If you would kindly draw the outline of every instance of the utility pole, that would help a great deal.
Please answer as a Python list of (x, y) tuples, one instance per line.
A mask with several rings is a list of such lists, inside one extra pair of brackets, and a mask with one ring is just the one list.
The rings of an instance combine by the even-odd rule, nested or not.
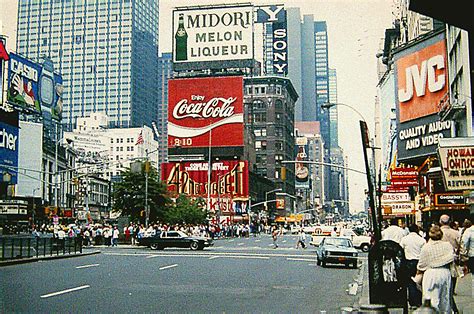
[(211, 207), (211, 201), (210, 197), (211, 193), (211, 183), (212, 163), (211, 157), (212, 149), (212, 127), (210, 122), (209, 127), (210, 125), (209, 134), (209, 139), (208, 158), (208, 178), (207, 183), (208, 181), (207, 201), (207, 209), (208, 213), (210, 213)]
[(57, 209), (58, 205), (58, 176), (58, 144), (59, 146), (58, 139), (58, 122), (55, 122), (55, 163), (54, 182), (54, 205)]
[(148, 154), (148, 149), (145, 149), (145, 154), (146, 156), (144, 169), (145, 171), (145, 210), (146, 216), (145, 225), (148, 229), (149, 223), (149, 218), (150, 214), (148, 206), (148, 175), (149, 171)]

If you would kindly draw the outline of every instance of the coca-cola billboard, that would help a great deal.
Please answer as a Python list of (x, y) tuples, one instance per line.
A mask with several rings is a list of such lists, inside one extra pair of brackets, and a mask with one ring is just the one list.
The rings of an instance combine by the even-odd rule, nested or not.
[(212, 163), (212, 170), (209, 185), (208, 176), (208, 162), (175, 162), (163, 163), (161, 173), (162, 179), (167, 185), (168, 189), (174, 197), (180, 194), (185, 194), (191, 197), (200, 197), (207, 199), (209, 187), (210, 187), (210, 200), (211, 206), (210, 211), (214, 212), (219, 208), (222, 214), (228, 213), (237, 214), (246, 213), (249, 191), (249, 182), (248, 165), (247, 161), (240, 161), (221, 161)]
[(239, 76), (231, 77), (217, 77), (174, 79), (169, 81), (168, 132), (168, 148), (183, 147), (214, 147), (243, 146), (243, 134), (244, 130), (243, 119), (243, 77)]

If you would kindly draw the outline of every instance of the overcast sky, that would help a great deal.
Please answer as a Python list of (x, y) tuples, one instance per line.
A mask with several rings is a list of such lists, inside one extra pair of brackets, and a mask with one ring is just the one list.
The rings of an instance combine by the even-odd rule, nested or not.
[[(271, 1), (254, 0), (253, 4), (283, 4), (287, 7), (299, 7), (302, 15), (311, 13), (316, 21), (327, 21), (329, 46), (329, 66), (337, 70), (338, 96), (338, 101), (356, 108), (365, 118), (373, 135), (373, 127), (374, 105), (376, 93), (377, 77), (375, 56), (379, 49), (380, 40), (383, 38), (385, 29), (391, 26), (392, 20), (393, 0), (293, 0)], [(350, 108), (339, 106), (339, 142), (348, 157), (348, 167), (364, 171), (364, 164), (359, 133), (358, 119)], [(160, 52), (171, 52), (171, 14), (173, 7), (206, 4), (213, 4), (230, 3), (222, 0), (160, 0)], [(0, 19), (3, 23), (3, 33), (10, 37), (8, 46), (12, 49), (16, 34), (16, 16), (17, 0), (0, 0)], [(354, 172), (349, 172), (349, 178), (351, 211), (362, 211), (365, 197), (364, 190), (367, 186), (365, 176)], [(250, 1), (234, 1), (237, 2), (252, 2)]]

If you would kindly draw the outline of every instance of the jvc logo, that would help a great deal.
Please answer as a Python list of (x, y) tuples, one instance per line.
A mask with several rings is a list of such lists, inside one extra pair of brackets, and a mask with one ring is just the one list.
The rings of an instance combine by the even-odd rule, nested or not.
[(421, 69), (419, 69), (418, 64), (411, 65), (405, 69), (405, 74), (406, 78), (405, 89), (399, 89), (398, 92), (399, 102), (405, 102), (409, 101), (413, 98), (414, 90), (415, 89), (417, 97), (425, 96), (426, 91), (426, 83), (428, 83), (428, 90), (433, 93), (443, 89), (446, 83), (446, 76), (444, 72), (436, 77), (436, 69), (441, 70), (445, 68), (443, 55), (437, 55), (421, 62)]

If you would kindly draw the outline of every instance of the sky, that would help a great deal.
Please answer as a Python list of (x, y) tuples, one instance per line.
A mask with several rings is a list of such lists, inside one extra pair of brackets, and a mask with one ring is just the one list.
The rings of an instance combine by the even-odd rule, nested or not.
[[(326, 21), (328, 29), (329, 53), (329, 66), (337, 70), (338, 101), (352, 107), (360, 113), (366, 120), (370, 130), (370, 136), (374, 137), (374, 110), (376, 94), (377, 76), (377, 61), (376, 57), (385, 29), (391, 27), (393, 18), (392, 12), (395, 0), (282, 0), (278, 1), (247, 0), (234, 2), (251, 2), (257, 5), (262, 4), (283, 4), (287, 7), (299, 7), (301, 15), (312, 14), (316, 21)], [(339, 106), (339, 143), (348, 159), (348, 167), (359, 170), (365, 170), (360, 138), (359, 121), (358, 115), (351, 109), (344, 106)], [(171, 15), (173, 7), (182, 6), (213, 4), (223, 4), (224, 0), (160, 0), (159, 52), (171, 52), (172, 31), (171, 26)], [(16, 32), (17, 0), (0, 0), (0, 20), (3, 25), (0, 32), (8, 36), (8, 49), (14, 50)], [(349, 191), (351, 212), (358, 212), (364, 209), (365, 190), (367, 186), (365, 175), (355, 172), (349, 171)]]

